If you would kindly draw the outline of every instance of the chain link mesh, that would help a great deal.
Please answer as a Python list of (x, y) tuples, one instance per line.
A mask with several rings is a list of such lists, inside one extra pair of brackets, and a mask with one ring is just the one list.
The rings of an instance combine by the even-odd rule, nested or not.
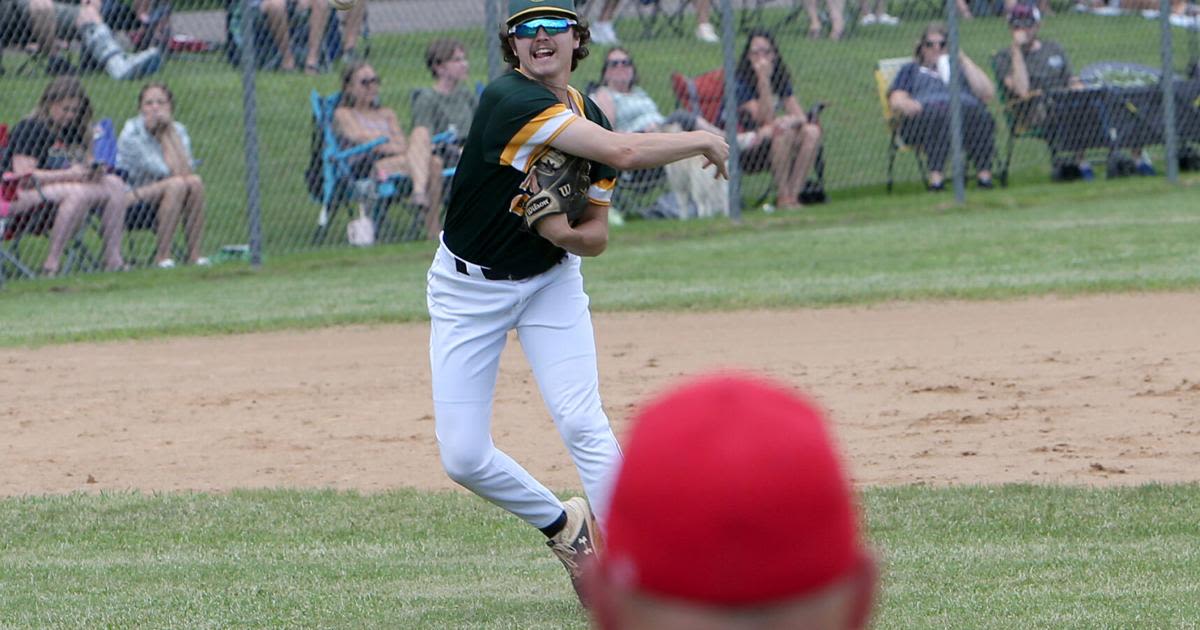
[[(49, 115), (38, 101), (55, 76), (78, 76), (93, 109), (88, 155), (71, 155), (87, 164), (95, 158), (112, 162), (118, 135), (139, 113), (139, 95), (146, 82), (162, 82), (173, 93), (173, 118), (186, 127), (193, 162), (189, 170), (203, 183), (201, 205), (196, 187), (184, 190), (178, 227), (164, 245), (155, 231), (162, 213), (135, 198), (120, 234), (120, 257), (104, 248), (104, 208), (93, 209), (66, 238), (54, 236), (54, 224), (64, 213), (53, 203), (37, 222), (10, 203), (5, 209), (4, 278), (37, 274), (51, 249), (61, 248), (60, 273), (126, 264), (150, 265), (169, 257), (178, 264), (244, 258), (250, 242), (244, 141), (241, 58), (248, 48), (241, 31), (246, 19), (255, 37), (256, 127), (263, 252), (269, 255), (348, 245), (360, 207), (373, 224), (373, 243), (422, 238), (430, 228), (409, 179), (378, 186), (370, 172), (340, 174), (332, 195), (321, 184), (322, 125), (314, 117), (314, 93), (320, 103), (342, 88), (342, 72), (353, 60), (367, 60), (379, 78), (379, 104), (394, 110), (406, 135), (412, 132), (414, 95), (435, 85), (425, 59), (433, 41), (457, 41), (470, 66), (462, 84), (474, 91), (503, 68), (496, 49), (496, 26), (508, 5), (502, 0), (371, 0), (359, 29), (352, 15), (288, 0), (255, 0), (245, 16), (240, 0), (89, 0), (82, 4), (29, 0), (0, 0), (0, 34), (3, 40), (0, 118), (11, 134), (23, 118)], [(930, 150), (902, 132), (887, 95), (900, 66), (919, 57), (924, 27), (946, 15), (942, 3), (929, 0), (818, 0), (809, 6), (799, 0), (732, 0), (734, 42), (724, 47), (723, 4), (672, 0), (591, 0), (579, 7), (599, 40), (574, 75), (574, 86), (587, 90), (602, 83), (605, 55), (616, 37), (636, 66), (637, 82), (669, 121), (687, 88), (671, 77), (694, 78), (724, 67), (726, 49), (738, 65), (751, 29), (769, 29), (790, 72), (795, 96), (806, 111), (821, 102), (822, 149), (818, 165), (824, 194), (835, 197), (876, 192), (894, 186), (918, 191), (928, 175)], [(985, 74), (996, 95), (985, 104), (995, 129), (991, 169), (1010, 184), (1080, 176), (1081, 157), (1093, 164), (1098, 176), (1164, 170), (1165, 108), (1159, 83), (1165, 42), (1154, 4), (1076, 5), (1054, 1), (1041, 6), (1040, 40), (1059, 43), (1071, 73), (1088, 88), (1023, 105), (996, 76), (995, 54), (1012, 47), (1013, 36), (1001, 1), (964, 1), (960, 6), (974, 15), (959, 24), (960, 48)], [(1196, 84), (1197, 35), (1193, 5), (1177, 1), (1172, 14), (1177, 130), (1182, 164), (1193, 159), (1200, 128)], [(657, 214), (669, 183), (661, 179), (627, 181), (615, 204), (626, 217)], [(779, 202), (770, 168), (739, 176), (747, 211)], [(6, 190), (21, 199), (32, 193), (24, 182), (7, 181)], [(318, 28), (326, 12), (333, 18), (324, 32)]]

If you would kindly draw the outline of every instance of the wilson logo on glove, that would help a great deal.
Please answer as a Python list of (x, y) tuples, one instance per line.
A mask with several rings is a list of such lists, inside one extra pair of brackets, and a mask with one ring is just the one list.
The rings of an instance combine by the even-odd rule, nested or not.
[(521, 194), (515, 197), (510, 204), (510, 211), (524, 218), (527, 227), (532, 230), (539, 220), (555, 214), (566, 214), (569, 221), (573, 224), (578, 220), (587, 206), (587, 191), (591, 184), (589, 176), (591, 164), (586, 160), (551, 149), (535, 162), (528, 175), (521, 185)]

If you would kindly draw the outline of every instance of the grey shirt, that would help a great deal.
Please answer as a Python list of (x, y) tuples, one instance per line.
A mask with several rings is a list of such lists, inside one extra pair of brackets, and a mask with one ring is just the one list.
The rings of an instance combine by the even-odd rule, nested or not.
[[(1054, 41), (1039, 40), (1041, 44), (1037, 50), (1024, 52), (1024, 58), (1029, 77), (1030, 89), (1043, 91), (1067, 88), (1073, 74), (1069, 59), (1060, 45)], [(1000, 82), (1009, 75), (1012, 66), (1011, 49), (1007, 48), (998, 52), (992, 61)]]
[(465, 141), (479, 100), (476, 91), (465, 85), (460, 85), (449, 94), (443, 94), (431, 88), (418, 90), (413, 100), (412, 113), (412, 128), (422, 126), (428, 129), (431, 135), (436, 135), (445, 131), (454, 125), (458, 143)]

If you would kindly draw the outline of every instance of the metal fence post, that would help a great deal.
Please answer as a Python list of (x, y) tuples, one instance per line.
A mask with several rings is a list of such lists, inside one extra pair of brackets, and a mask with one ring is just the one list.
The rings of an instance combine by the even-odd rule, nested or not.
[(962, 140), (963, 124), (961, 105), (961, 69), (959, 61), (959, 39), (957, 5), (955, 0), (946, 0), (948, 40), (949, 45), (947, 50), (950, 72), (949, 81), (950, 103), (950, 127), (952, 175), (955, 203), (962, 204), (965, 200), (963, 144)]
[(740, 222), (742, 217), (740, 151), (737, 144), (738, 122), (735, 83), (735, 55), (734, 50), (736, 33), (734, 12), (731, 0), (721, 0), (722, 30), (722, 46), (724, 77), (723, 107), (726, 138), (730, 148), (728, 169), (729, 177), (729, 217), (736, 222)]
[(484, 35), (487, 48), (488, 72), (489, 81), (494, 79), (500, 75), (502, 71), (498, 37), (493, 34), (500, 23), (497, 3), (504, 0), (485, 0)]
[(259, 183), (259, 161), (256, 118), (256, 65), (257, 59), (254, 23), (258, 9), (253, 7), (252, 0), (242, 0), (242, 26), (243, 47), (240, 54), (240, 63), (242, 72), (244, 144), (249, 243), (252, 267), (259, 268), (262, 262), (261, 213)]
[(1175, 97), (1175, 74), (1173, 66), (1173, 43), (1172, 26), (1170, 22), (1171, 0), (1160, 0), (1162, 76), (1160, 83), (1163, 96), (1164, 133), (1166, 171), (1167, 180), (1172, 183), (1178, 183), (1179, 173)]

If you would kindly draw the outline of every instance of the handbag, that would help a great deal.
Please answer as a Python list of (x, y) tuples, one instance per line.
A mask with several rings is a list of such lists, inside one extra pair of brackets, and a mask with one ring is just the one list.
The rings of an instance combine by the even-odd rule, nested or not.
[(350, 221), (347, 225), (347, 238), (349, 243), (354, 246), (365, 247), (371, 246), (375, 241), (375, 225), (366, 215), (365, 209), (363, 205), (359, 203), (358, 210), (359, 210), (358, 217)]

